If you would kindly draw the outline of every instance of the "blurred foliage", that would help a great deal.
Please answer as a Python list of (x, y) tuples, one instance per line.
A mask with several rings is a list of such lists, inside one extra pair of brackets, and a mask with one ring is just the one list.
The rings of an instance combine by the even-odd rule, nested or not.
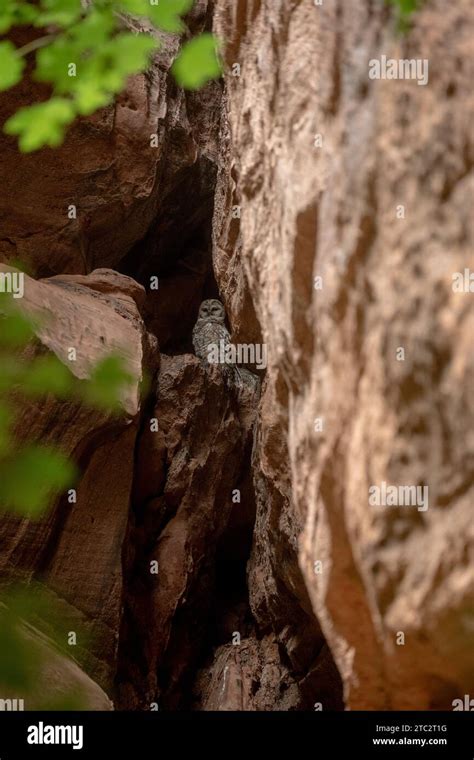
[(107, 356), (95, 366), (88, 381), (79, 381), (55, 354), (39, 354), (26, 361), (23, 351), (34, 338), (37, 325), (20, 311), (11, 297), (4, 294), (0, 300), (0, 509), (6, 509), (28, 518), (39, 518), (55, 496), (74, 484), (77, 475), (76, 468), (64, 455), (52, 448), (39, 444), (20, 445), (13, 434), (15, 423), (15, 405), (20, 397), (36, 399), (52, 394), (59, 399), (75, 398), (97, 409), (111, 413), (119, 413), (121, 409), (121, 399), (126, 388), (133, 380), (121, 357), (115, 355)]
[[(26, 585), (17, 585), (4, 589), (0, 594), (0, 698), (21, 698), (25, 700), (25, 709), (31, 709), (30, 702), (38, 709), (52, 710), (57, 709), (64, 710), (85, 709), (87, 705), (86, 696), (77, 680), (72, 684), (57, 682), (56, 693), (44, 689), (43, 673), (51, 669), (60, 677), (62, 656), (71, 659), (71, 649), (68, 645), (68, 634), (74, 631), (83, 648), (88, 641), (78, 622), (77, 612), (61, 601), (46, 587), (36, 582)], [(64, 675), (69, 672), (64, 662)]]
[(84, 385), (82, 390), (84, 400), (90, 405), (101, 410), (119, 412), (121, 405), (121, 397), (124, 385), (129, 384), (133, 381), (133, 376), (126, 371), (122, 358), (116, 355), (107, 357), (96, 365), (89, 379)]
[(12, 447), (9, 453), (3, 455), (0, 464), (0, 503), (9, 510), (30, 518), (40, 517), (52, 498), (73, 483), (76, 475), (76, 468), (70, 461), (61, 454), (53, 449), (40, 445), (30, 445), (20, 449), (16, 447)]
[[(36, 81), (51, 86), (51, 98), (20, 109), (4, 125), (4, 132), (18, 137), (21, 151), (30, 152), (46, 146), (54, 147), (62, 143), (67, 127), (79, 116), (86, 116), (109, 104), (124, 87), (128, 76), (145, 71), (160, 42), (151, 32), (131, 32), (125, 19), (138, 27), (151, 23), (157, 29), (181, 35), (186, 29), (182, 17), (192, 8), (193, 0), (107, 0), (84, 3), (79, 0), (3, 0), (0, 4), (0, 35), (7, 35), (13, 27), (26, 26), (37, 28), (38, 35), (20, 48), (8, 39), (0, 40), (0, 91), (14, 87), (22, 80), (28, 63), (34, 59), (31, 77)], [(37, 325), (20, 311), (10, 297), (0, 297), (0, 509), (31, 519), (41, 518), (54, 498), (73, 485), (78, 474), (75, 465), (60, 452), (40, 444), (20, 445), (15, 430), (18, 406), (26, 399), (41, 399), (50, 394), (61, 400), (75, 399), (107, 412), (120, 412), (122, 392), (132, 379), (119, 355), (106, 357), (96, 366), (87, 382), (79, 381), (56, 355), (27, 351), (34, 341)], [(14, 588), (0, 595), (0, 698), (24, 696), (28, 710), (28, 694), (37, 699), (42, 682), (41, 673), (51, 655), (50, 646), (31, 629), (44, 629), (44, 621), (48, 621), (48, 634), (66, 651), (67, 629), (78, 629), (50, 599), (43, 588), (30, 585), (25, 588)], [(221, 74), (213, 35), (205, 34), (184, 44), (173, 68), (178, 85), (194, 90)], [(54, 697), (40, 694), (43, 709), (80, 709), (83, 701), (76, 684), (74, 692), (66, 690)]]
[[(40, 35), (18, 49), (10, 40), (0, 41), (0, 90), (5, 90), (17, 84), (24, 74), (27, 56), (35, 54), (34, 80), (51, 85), (52, 93), (50, 100), (22, 108), (6, 121), (3, 129), (7, 134), (18, 136), (21, 151), (30, 152), (45, 146), (55, 147), (62, 143), (66, 129), (77, 116), (86, 116), (109, 104), (124, 87), (128, 76), (147, 70), (151, 55), (159, 48), (159, 41), (148, 29), (150, 24), (157, 29), (178, 34), (186, 30), (182, 17), (192, 8), (194, 0), (98, 0), (86, 4), (77, 0), (2, 0), (0, 11), (0, 34), (7, 34), (11, 28), (23, 25), (37, 27)], [(185, 88), (194, 89), (219, 76), (221, 72), (215, 40), (211, 34), (204, 34), (184, 44), (173, 68), (178, 83)], [(137, 24), (137, 32), (128, 30), (125, 19)]]
[(398, 30), (403, 33), (408, 31), (410, 27), (413, 14), (418, 10), (419, 10), (424, 0), (385, 0), (386, 4), (391, 6), (395, 9), (397, 26)]
[(193, 90), (201, 88), (207, 81), (217, 78), (220, 74), (220, 66), (218, 58), (216, 54), (217, 44), (213, 34), (207, 33), (190, 41), (184, 47), (180, 55), (174, 63), (172, 70), (179, 85), (187, 89)]
[(31, 684), (37, 676), (40, 665), (40, 659), (35, 647), (29, 646), (26, 639), (21, 635), (21, 619), (18, 615), (17, 610), (21, 604), (20, 597), (13, 610), (8, 606), (8, 602), (15, 601), (15, 594), (11, 593), (7, 600), (7, 605), (0, 603), (0, 679), (2, 692), (1, 697), (3, 698), (5, 693), (14, 693), (23, 694), (31, 688)]
[[(11, 295), (0, 294), (0, 509), (31, 519), (41, 518), (54, 498), (73, 485), (78, 475), (75, 464), (54, 448), (38, 444), (20, 444), (15, 433), (16, 412), (27, 399), (45, 399), (49, 394), (61, 400), (69, 399), (111, 414), (120, 412), (122, 394), (133, 379), (121, 357), (111, 354), (97, 364), (88, 381), (78, 380), (54, 354), (42, 354), (38, 345), (31, 351), (39, 323), (23, 314)], [(72, 650), (67, 648), (67, 632), (73, 629), (80, 638), (82, 651), (86, 645), (85, 635), (78, 631), (77, 618), (74, 622), (65, 602), (59, 603), (52, 592), (38, 584), (10, 589), (0, 594), (0, 698), (15, 697), (40, 701), (42, 709), (82, 709), (86, 703), (77, 682), (72, 690), (66, 687), (53, 697), (38, 693), (42, 669), (57, 656), (49, 643), (28, 629), (28, 624), (45, 633), (69, 658)]]

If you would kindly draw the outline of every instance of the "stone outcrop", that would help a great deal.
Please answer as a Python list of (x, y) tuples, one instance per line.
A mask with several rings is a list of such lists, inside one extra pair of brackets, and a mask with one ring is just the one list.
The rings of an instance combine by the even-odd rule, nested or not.
[[(232, 579), (218, 577), (217, 557), (220, 542), (231, 519), (231, 511), (248, 510), (250, 505), (232, 500), (234, 491), (240, 490), (245, 451), (251, 441), (251, 431), (256, 411), (256, 400), (251, 389), (240, 392), (226, 384), (219, 367), (205, 368), (195, 356), (166, 357), (162, 354), (158, 380), (156, 405), (145, 420), (139, 440), (132, 503), (133, 508), (123, 572), (129, 580), (125, 592), (125, 613), (121, 638), (121, 667), (118, 674), (119, 704), (127, 708), (148, 708), (156, 700), (162, 710), (186, 706), (188, 685), (201, 652), (212, 614), (216, 584), (223, 583), (232, 595)], [(134, 641), (140, 641), (140, 652), (133, 652)]]
[(71, 659), (58, 649), (54, 642), (30, 625), (22, 623), (18, 627), (18, 634), (34, 668), (34, 677), (30, 678), (26, 687), (22, 686), (21, 697), (18, 697), (18, 688), (6, 687), (0, 678), (1, 710), (12, 710), (11, 704), (21, 698), (23, 710), (79, 710), (90, 711), (94, 710), (109, 711), (113, 709), (112, 703), (104, 691)]
[[(274, 588), (272, 570), (280, 561), (285, 569), (286, 543), (274, 528), (275, 549), (252, 542), (255, 518), (255, 495), (251, 469), (251, 454), (254, 444), (258, 391), (250, 387), (239, 390), (225, 382), (220, 367), (206, 369), (195, 356), (166, 357), (162, 355), (154, 408), (146, 416), (137, 448), (131, 519), (124, 562), (125, 589), (116, 701), (118, 708), (147, 709), (156, 702), (160, 709), (229, 710), (279, 710), (312, 709), (315, 701), (324, 701), (328, 710), (342, 708), (339, 676), (315, 619), (298, 568), (289, 567), (288, 587)], [(258, 514), (264, 510), (264, 490), (260, 488)], [(252, 551), (248, 589), (245, 567)], [(258, 464), (254, 462), (256, 483), (260, 475)], [(140, 651), (133, 649), (139, 640)]]
[(331, 655), (326, 645), (320, 650), (318, 660), (313, 669), (298, 678), (293, 668), (284, 664), (279, 645), (273, 635), (258, 636), (254, 635), (240, 641), (238, 646), (232, 644), (222, 645), (215, 651), (214, 656), (198, 673), (194, 687), (196, 698), (192, 709), (211, 711), (284, 711), (309, 710), (341, 710), (340, 681)]
[[(53, 505), (45, 519), (36, 522), (3, 515), (0, 527), (0, 569), (11, 580), (39, 580), (47, 585), (59, 599), (68, 603), (68, 616), (79, 626), (83, 636), (78, 636), (77, 655), (90, 675), (110, 691), (113, 676), (121, 611), (122, 570), (121, 565), (122, 546), (127, 524), (134, 460), (134, 449), (140, 414), (140, 387), (146, 371), (152, 376), (157, 364), (156, 342), (147, 332), (131, 294), (137, 294), (140, 288), (128, 278), (117, 273), (101, 271), (88, 277), (72, 277), (38, 281), (25, 276), (25, 294), (20, 303), (23, 310), (38, 321), (37, 344), (30, 349), (37, 352), (53, 351), (78, 379), (87, 379), (98, 362), (109, 355), (121, 355), (132, 378), (122, 397), (122, 414), (117, 416), (87, 407), (77, 400), (61, 401), (49, 396), (39, 401), (22, 402), (16, 422), (17, 435), (23, 440), (55, 446), (78, 463), (81, 473), (75, 503), (70, 503), (66, 496)], [(72, 346), (76, 351), (76, 361), (68, 361), (68, 351)]]
[[(0, 261), (9, 262), (21, 261), (34, 276), (43, 277), (59, 274), (86, 274), (98, 267), (116, 267), (137, 241), (144, 237), (168, 197), (179, 194), (187, 168), (200, 164), (200, 158), (209, 151), (201, 146), (206, 142), (200, 105), (203, 95), (187, 95), (175, 85), (170, 69), (180, 47), (179, 37), (155, 32), (160, 46), (147, 73), (130, 78), (125, 89), (112, 105), (76, 122), (68, 131), (64, 143), (54, 150), (46, 148), (32, 154), (19, 154), (17, 141), (0, 132), (0, 176), (8, 190), (0, 199)], [(39, 102), (49, 96), (48, 87), (34, 82), (28, 74), (16, 87), (2, 94), (0, 105), (0, 125), (20, 107)], [(190, 34), (200, 32), (209, 22), (208, 0), (199, 0), (187, 20)], [(14, 41), (19, 48), (38, 36), (38, 31), (20, 27), (14, 33)], [(131, 29), (137, 31), (141, 28), (139, 22), (131, 22)]]
[[(360, 0), (349, 3), (294, 3), (281, 0), (218, 2), (215, 24), (217, 34), (228, 41), (226, 91), (221, 164), (214, 221), (214, 268), (236, 335), (261, 333), (268, 346), (269, 362), (261, 409), (259, 457), (266, 484), (258, 500), (254, 552), (249, 571), (249, 592), (257, 616), (262, 608), (278, 630), (282, 588), (306, 609), (297, 566), (298, 560), (312, 605), (340, 671), (347, 708), (449, 708), (453, 698), (473, 689), (472, 610), (474, 586), (472, 512), (473, 484), (472, 393), (472, 294), (452, 292), (452, 275), (472, 265), (472, 138), (466, 109), (472, 109), (468, 65), (473, 16), (471, 4), (430, 2), (414, 17), (412, 29), (404, 36), (397, 35), (388, 7)], [(429, 84), (421, 87), (413, 80), (369, 80), (369, 59), (387, 57), (429, 60)], [(371, 507), (368, 488), (382, 484), (429, 486), (429, 509), (423, 512), (414, 507)], [(241, 221), (231, 218), (234, 206), (240, 206)], [(241, 64), (240, 77), (229, 73), (235, 63)]]

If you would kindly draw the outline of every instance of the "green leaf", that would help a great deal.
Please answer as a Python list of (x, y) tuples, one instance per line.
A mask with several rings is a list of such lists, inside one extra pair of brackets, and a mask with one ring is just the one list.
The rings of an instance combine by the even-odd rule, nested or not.
[(0, 393), (8, 392), (13, 389), (16, 384), (18, 383), (23, 374), (24, 368), (13, 356), (6, 355), (2, 352), (0, 355)]
[(75, 64), (77, 69), (80, 69), (81, 57), (84, 51), (84, 45), (76, 41), (65, 38), (61, 36), (45, 47), (38, 50), (36, 58), (36, 69), (33, 77), (38, 81), (50, 83), (54, 85), (57, 93), (62, 94), (68, 93), (74, 88), (76, 77), (70, 76), (69, 71), (70, 64)]
[(14, 348), (24, 347), (33, 339), (35, 335), (33, 326), (31, 320), (18, 311), (5, 314), (0, 314), (0, 346), (6, 346)]
[(151, 4), (150, 0), (118, 0), (118, 11), (138, 17), (145, 17), (150, 15)]
[(77, 111), (80, 115), (85, 116), (92, 114), (99, 108), (107, 106), (113, 100), (113, 94), (102, 88), (97, 82), (91, 81), (79, 81), (74, 92), (74, 100)]
[(157, 41), (148, 35), (144, 34), (136, 35), (127, 31), (118, 35), (109, 43), (109, 47), (115, 66), (116, 71), (126, 76), (141, 71), (147, 67), (151, 53), (157, 46)]
[(101, 44), (109, 40), (116, 25), (116, 21), (113, 14), (112, 9), (103, 9), (100, 8), (91, 10), (84, 19), (70, 28), (68, 32), (69, 36), (83, 48), (84, 50)]
[(21, 390), (25, 395), (32, 396), (44, 395), (50, 393), (54, 394), (58, 398), (67, 398), (72, 393), (74, 382), (73, 376), (68, 368), (60, 361), (56, 355), (46, 355), (38, 358), (30, 364), (23, 376), (21, 384)]
[(165, 31), (172, 32), (179, 32), (183, 31), (184, 27), (181, 17), (185, 14), (192, 8), (194, 0), (158, 0), (156, 5), (150, 3), (147, 15), (154, 24)]
[(396, 12), (398, 31), (402, 33), (409, 31), (411, 23), (411, 18), (414, 13), (419, 10), (424, 0), (385, 0), (385, 2), (395, 8)]
[(7, 404), (0, 402), (0, 459), (9, 453), (11, 445), (11, 440), (10, 431), (13, 420), (13, 416)]
[(42, 513), (48, 506), (51, 499), (72, 484), (76, 476), (76, 468), (67, 458), (54, 450), (47, 447), (32, 445), (17, 452), (12, 456), (2, 462), (0, 466), (0, 502), (2, 506), (23, 516), (33, 519), (40, 517)]
[(54, 97), (49, 101), (21, 109), (5, 122), (4, 131), (10, 135), (18, 135), (21, 152), (30, 152), (47, 145), (53, 147), (60, 145), (64, 137), (65, 128), (75, 119), (75, 109), (72, 102), (58, 97)]
[[(77, 115), (87, 116), (112, 102), (113, 97), (122, 90), (128, 77), (146, 69), (150, 55), (160, 42), (146, 33), (135, 34), (120, 31), (119, 12), (147, 19), (163, 30), (176, 33), (185, 29), (182, 17), (193, 7), (193, 0), (95, 0), (90, 4), (85, 4), (80, 0), (1, 0), (3, 5), (0, 15), (0, 31), (7, 31), (12, 25), (25, 23), (39, 27), (48, 27), (54, 40), (44, 39), (45, 44), (37, 50), (34, 78), (53, 87), (53, 96), (50, 101), (22, 109), (11, 117), (3, 127), (6, 134), (19, 136), (20, 151), (31, 152), (45, 146), (55, 147), (61, 144), (67, 127)], [(175, 66), (183, 85), (193, 89), (210, 79), (220, 75), (220, 69), (210, 35), (204, 35), (195, 46), (187, 45)], [(0, 90), (9, 88), (21, 79), (25, 63), (22, 56), (18, 56), (11, 42), (0, 42)]]
[[(36, 79), (54, 84), (57, 93), (73, 95), (76, 113), (87, 115), (110, 103), (113, 95), (121, 91), (129, 75), (143, 70), (147, 66), (149, 54), (157, 47), (157, 41), (147, 35), (137, 35), (127, 32), (122, 33), (111, 39), (107, 39), (110, 31), (110, 16), (93, 13), (90, 18), (93, 22), (90, 35), (82, 28), (87, 26), (88, 20), (77, 25), (73, 31), (75, 36), (73, 40), (61, 38), (38, 52)], [(76, 76), (69, 76), (69, 67), (72, 62), (76, 65)], [(89, 49), (89, 38), (94, 41), (93, 49)]]
[(31, 24), (36, 18), (38, 14), (38, 9), (23, 0), (2, 0), (1, 4), (0, 19), (0, 34), (5, 34), (9, 31), (11, 27), (23, 24)]
[(0, 15), (0, 34), (6, 34), (13, 25), (15, 20), (15, 16), (16, 0), (4, 0), (3, 6)]
[(15, 13), (14, 25), (20, 25), (24, 24), (29, 25), (34, 24), (39, 15), (40, 11), (38, 7), (28, 4), (30, 3), (21, 2), (18, 4), (17, 0), (14, 0), (14, 4), (16, 4)]
[(121, 91), (125, 84), (128, 76), (143, 70), (147, 67), (149, 55), (157, 46), (157, 41), (147, 35), (136, 35), (126, 32), (118, 35), (100, 48), (96, 53), (83, 63), (73, 91), (77, 102), (77, 107), (80, 113), (91, 113), (94, 105), (104, 106), (111, 100), (111, 96)]
[(395, 5), (397, 5), (401, 14), (407, 16), (413, 13), (417, 10), (418, 0), (395, 0)]
[[(11, 585), (1, 590), (0, 605), (0, 687), (7, 690), (7, 694), (2, 693), (2, 697), (21, 696), (25, 701), (25, 706), (33, 702), (42, 710), (85, 710), (87, 705), (87, 693), (76, 683), (69, 686), (65, 684), (59, 694), (50, 695), (44, 676), (57, 661), (57, 649), (70, 659), (70, 648), (68, 644), (68, 633), (74, 629), (83, 649), (91, 642), (78, 618), (78, 611), (46, 586), (36, 582), (27, 584)], [(44, 637), (55, 643), (51, 649)]]
[(121, 400), (124, 390), (133, 382), (134, 378), (127, 370), (123, 359), (119, 356), (112, 355), (106, 358), (99, 363), (95, 368), (89, 380), (83, 385), (83, 398), (89, 404), (103, 410), (118, 411), (121, 407)]
[(78, 19), (82, 13), (81, 0), (41, 0), (41, 12), (37, 18), (36, 25), (42, 27), (52, 25), (56, 25), (64, 27), (68, 27)]
[(191, 40), (184, 45), (179, 56), (176, 60), (173, 66), (173, 72), (179, 85), (187, 89), (194, 90), (203, 86), (207, 81), (217, 78), (221, 75), (221, 67), (217, 55), (217, 43), (215, 38), (211, 33), (206, 33)]
[(15, 46), (9, 41), (4, 41), (0, 43), (0, 90), (5, 90), (16, 84), (20, 81), (25, 62), (17, 53)]
[(34, 272), (30, 262), (25, 262), (18, 258), (14, 257), (9, 260), (8, 266), (18, 270), (31, 277), (34, 277)]
[(31, 645), (31, 641), (27, 639), (22, 631), (19, 619), (14, 612), (0, 604), (0, 681), (2, 688), (19, 693), (24, 693), (33, 686), (38, 672), (39, 660), (39, 652), (36, 644)]

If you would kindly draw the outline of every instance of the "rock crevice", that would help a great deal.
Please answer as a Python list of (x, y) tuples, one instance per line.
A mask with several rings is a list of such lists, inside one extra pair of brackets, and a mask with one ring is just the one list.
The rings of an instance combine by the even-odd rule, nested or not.
[[(472, 137), (467, 116), (473, 105), (466, 59), (474, 13), (468, 0), (423, 3), (405, 36), (398, 35), (388, 6), (368, 0), (317, 4), (290, 0), (199, 0), (189, 20), (190, 30), (213, 29), (225, 42), (225, 76), (196, 93), (182, 93), (168, 75), (179, 41), (168, 36), (148, 75), (133, 78), (115, 105), (75, 124), (60, 150), (19, 157), (6, 137), (0, 168), (11, 181), (0, 248), (1, 261), (23, 258), (43, 280), (28, 279), (24, 307), (50, 316), (32, 351), (53, 351), (65, 362), (68, 345), (78, 347), (77, 376), (84, 380), (107, 350), (121, 348), (134, 378), (119, 419), (48, 398), (41, 409), (26, 404), (19, 419), (20, 436), (55, 444), (82, 465), (76, 505), (55, 504), (46, 519), (35, 524), (8, 517), (0, 527), (1, 577), (43, 580), (61, 601), (71, 606), (91, 637), (76, 656), (82, 667), (114, 700), (116, 709), (177, 710), (447, 709), (473, 687), (473, 434), (472, 291), (453, 288), (453, 274), (472, 271)], [(221, 298), (234, 343), (266, 344), (268, 360), (259, 391), (232, 389), (221, 368), (205, 366), (192, 352), (192, 331), (202, 299)], [(429, 84), (368, 78), (369, 61), (382, 55), (430, 60)], [(370, 489), (383, 484), (429, 488), (427, 510), (370, 504)], [(34, 86), (26, 80), (11, 92), (21, 104)], [(82, 210), (75, 223), (65, 221), (69, 201)], [(145, 373), (152, 379), (146, 400), (139, 397)], [(92, 705), (104, 702), (88, 681)], [(150, 131), (158, 135), (158, 149), (149, 149)], [(0, 117), (15, 107), (7, 96)]]

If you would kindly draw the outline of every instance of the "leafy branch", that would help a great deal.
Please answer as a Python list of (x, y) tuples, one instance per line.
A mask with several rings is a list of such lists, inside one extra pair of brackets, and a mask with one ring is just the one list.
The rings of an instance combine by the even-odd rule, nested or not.
[(25, 445), (18, 442), (15, 433), (15, 411), (22, 399), (40, 399), (50, 395), (60, 399), (74, 399), (91, 407), (112, 413), (120, 413), (122, 395), (133, 379), (120, 356), (114, 355), (107, 356), (95, 367), (88, 381), (79, 381), (54, 354), (38, 355), (31, 359), (25, 357), (30, 353), (24, 349), (35, 340), (35, 325), (4, 294), (0, 302), (0, 510), (6, 510), (31, 519), (39, 518), (55, 496), (73, 485), (78, 475), (75, 465), (59, 451), (51, 447), (32, 443)]
[[(40, 322), (24, 315), (9, 295), (0, 293), (0, 511), (35, 520), (43, 516), (54, 498), (74, 486), (79, 474), (74, 463), (56, 448), (38, 443), (23, 444), (17, 437), (19, 407), (26, 401), (41, 401), (48, 396), (81, 404), (112, 414), (120, 413), (123, 394), (133, 379), (119, 355), (108, 355), (94, 367), (89, 380), (78, 380), (54, 354), (32, 351)], [(43, 709), (87, 709), (86, 689), (77, 678), (59, 689), (51, 688), (48, 673), (53, 662), (55, 668), (61, 667), (61, 656), (73, 657), (67, 644), (67, 631), (74, 630), (81, 643), (81, 652), (87, 645), (87, 639), (72, 606), (68, 606), (43, 585), (9, 586), (4, 579), (0, 585), (0, 687), (3, 697), (20, 695)]]
[[(149, 66), (151, 57), (159, 48), (159, 40), (153, 34), (153, 29), (160, 29), (169, 33), (182, 34), (186, 27), (182, 18), (192, 7), (194, 0), (98, 0), (85, 4), (79, 0), (40, 0), (37, 4), (26, 0), (4, 0), (0, 13), (0, 34), (4, 35), (17, 26), (33, 27), (47, 32), (18, 48), (8, 39), (0, 41), (0, 90), (7, 90), (20, 82), (26, 69), (26, 58), (35, 53), (33, 80), (51, 85), (52, 94), (49, 100), (22, 108), (5, 122), (4, 132), (18, 137), (21, 152), (30, 152), (45, 146), (55, 147), (61, 144), (68, 126), (79, 116), (87, 116), (110, 104), (123, 89), (129, 76), (142, 72)], [(173, 66), (173, 72), (179, 85), (188, 89), (196, 89), (221, 74), (216, 41), (212, 34), (205, 33), (185, 43)], [(148, 29), (151, 24), (152, 31), (125, 31), (124, 17), (138, 22), (138, 29)]]

